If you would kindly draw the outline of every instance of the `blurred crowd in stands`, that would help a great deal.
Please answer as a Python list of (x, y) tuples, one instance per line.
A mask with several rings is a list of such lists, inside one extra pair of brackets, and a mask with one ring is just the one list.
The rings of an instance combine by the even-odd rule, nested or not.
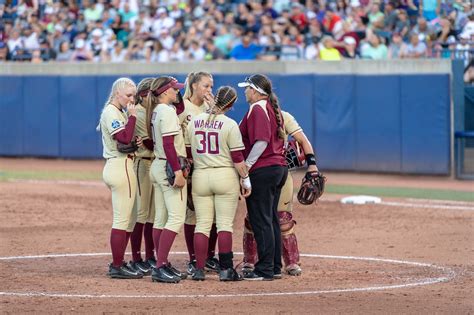
[(69, 61), (121, 62), (126, 61), (157, 62), (228, 59), (241, 60), (289, 60), (304, 59), (339, 60), (345, 58), (386, 59), (409, 58), (455, 58), (465, 60), (466, 66), (474, 57), (474, 11), (472, 0), (288, 0), (246, 1), (204, 0), (189, 1), (169, 0), (0, 0), (0, 60), (25, 61), (38, 63), (50, 60)]

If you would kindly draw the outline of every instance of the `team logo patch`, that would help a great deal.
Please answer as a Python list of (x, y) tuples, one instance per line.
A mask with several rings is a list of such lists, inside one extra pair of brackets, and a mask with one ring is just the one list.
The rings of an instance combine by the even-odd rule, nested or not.
[(116, 120), (113, 120), (111, 125), (113, 129), (115, 129), (119, 128), (121, 124), (120, 125), (120, 121)]

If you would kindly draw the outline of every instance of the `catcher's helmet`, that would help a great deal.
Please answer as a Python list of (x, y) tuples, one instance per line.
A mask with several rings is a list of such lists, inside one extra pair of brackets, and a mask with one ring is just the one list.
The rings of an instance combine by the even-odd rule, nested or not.
[(287, 146), (285, 151), (285, 155), (288, 167), (289, 170), (297, 168), (304, 166), (306, 162), (305, 157), (305, 153), (302, 148), (299, 144), (295, 139), (290, 139), (292, 140), (288, 141)]

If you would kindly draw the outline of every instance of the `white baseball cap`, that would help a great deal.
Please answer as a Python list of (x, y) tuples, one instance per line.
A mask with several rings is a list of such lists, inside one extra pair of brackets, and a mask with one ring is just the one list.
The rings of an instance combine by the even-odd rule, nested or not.
[(348, 36), (344, 38), (344, 43), (348, 44), (349, 45), (356, 44), (356, 40), (352, 37), (350, 36)]
[(242, 82), (238, 83), (238, 87), (244, 88), (246, 87), (250, 87), (254, 89), (259, 92), (259, 93), (265, 95), (269, 95), (263, 89), (259, 87), (253, 82), (252, 81), (252, 77), (247, 77), (244, 82)]

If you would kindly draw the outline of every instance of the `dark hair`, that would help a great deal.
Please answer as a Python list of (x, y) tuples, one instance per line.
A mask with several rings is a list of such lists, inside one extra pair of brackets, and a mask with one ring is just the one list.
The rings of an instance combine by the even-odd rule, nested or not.
[(159, 103), (160, 95), (156, 95), (152, 92), (159, 90), (162, 87), (171, 82), (173, 78), (166, 76), (162, 76), (152, 80), (149, 88), (152, 93), (148, 93), (148, 94), (142, 101), (142, 106), (144, 106), (146, 110), (147, 133), (149, 138), (153, 140), (152, 135), (151, 121), (153, 112), (155, 108)]
[(278, 99), (272, 88), (272, 84), (270, 80), (267, 76), (260, 74), (256, 74), (249, 77), (249, 80), (258, 87), (262, 89), (268, 96), (270, 102), (274, 111), (277, 123), (278, 131), (278, 135), (280, 139), (286, 139), (286, 134), (284, 128), (283, 120), (280, 108)]
[(214, 103), (209, 111), (209, 116), (208, 121), (213, 121), (215, 117), (217, 110), (222, 111), (226, 109), (231, 108), (237, 99), (237, 92), (233, 87), (229, 86), (223, 86), (218, 89), (214, 98)]
[(135, 104), (142, 104), (143, 100), (148, 94), (150, 90), (150, 87), (154, 79), (153, 77), (149, 77), (141, 80), (137, 86), (137, 91), (135, 97)]

